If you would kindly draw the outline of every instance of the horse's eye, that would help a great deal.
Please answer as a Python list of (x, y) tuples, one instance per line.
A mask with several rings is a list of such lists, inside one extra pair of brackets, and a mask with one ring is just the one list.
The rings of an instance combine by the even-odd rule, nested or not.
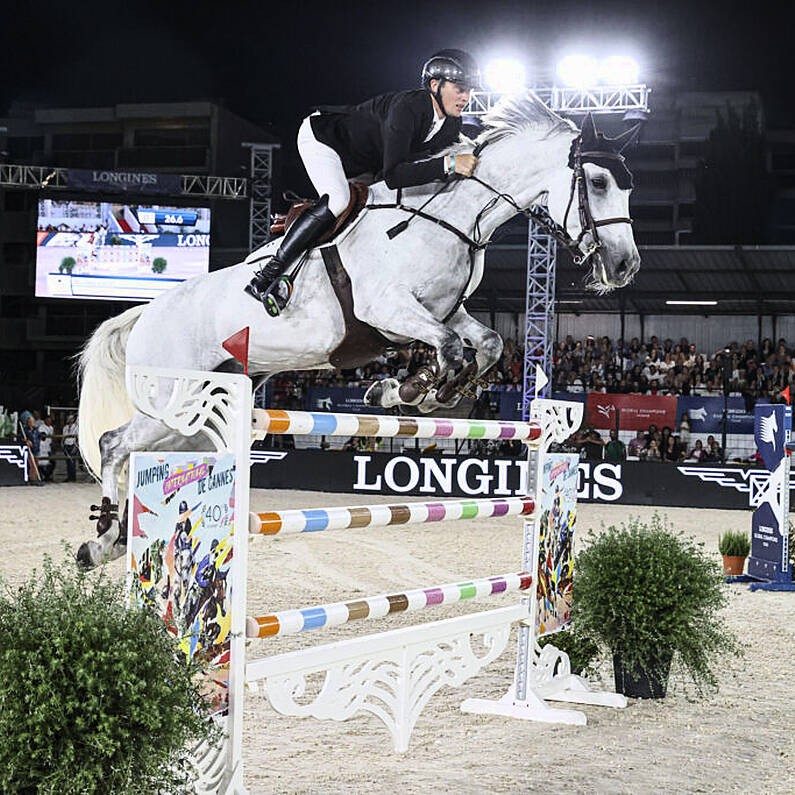
[(603, 190), (607, 188), (607, 179), (603, 176), (596, 176), (590, 181), (593, 187), (598, 190)]

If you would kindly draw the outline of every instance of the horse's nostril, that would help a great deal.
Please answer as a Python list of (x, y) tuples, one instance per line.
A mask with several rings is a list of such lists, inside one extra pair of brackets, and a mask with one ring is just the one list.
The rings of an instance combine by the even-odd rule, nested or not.
[(626, 260), (622, 260), (618, 265), (616, 269), (617, 275), (621, 276), (625, 275), (628, 270), (628, 265)]

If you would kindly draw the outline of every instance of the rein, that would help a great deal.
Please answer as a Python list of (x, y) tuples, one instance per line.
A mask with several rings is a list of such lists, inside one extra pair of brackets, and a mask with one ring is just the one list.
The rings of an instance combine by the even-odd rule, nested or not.
[[(520, 214), (532, 219), (541, 229), (569, 251), (576, 265), (583, 265), (601, 248), (598, 227), (622, 223), (633, 224), (630, 217), (614, 217), (595, 220), (591, 211), (583, 163), (595, 159), (610, 159), (623, 162), (621, 155), (608, 151), (582, 151), (582, 134), (572, 141), (572, 161), (573, 170), (569, 199), (562, 226), (553, 220), (545, 206), (537, 204), (527, 208), (521, 208), (511, 195), (500, 191), (474, 174), (469, 178), (494, 193), (494, 198), (485, 204), (477, 214), (471, 236), (443, 219), (423, 211), (425, 207), (447, 189), (449, 182), (443, 185), (417, 209), (404, 205), (401, 199), (402, 189), (398, 189), (396, 203), (365, 205), (369, 209), (398, 209), (413, 216), (386, 231), (391, 240), (404, 231), (415, 216), (436, 224), (455, 235), (470, 248), (470, 254), (486, 248), (488, 241), (483, 242), (480, 235), (480, 223), (482, 216), (500, 200), (506, 201)], [(581, 230), (576, 239), (568, 233), (568, 220), (576, 193)], [(484, 140), (474, 148), (473, 153), (477, 158), (488, 142)], [(580, 248), (584, 238), (589, 232), (592, 239), (584, 253)]]

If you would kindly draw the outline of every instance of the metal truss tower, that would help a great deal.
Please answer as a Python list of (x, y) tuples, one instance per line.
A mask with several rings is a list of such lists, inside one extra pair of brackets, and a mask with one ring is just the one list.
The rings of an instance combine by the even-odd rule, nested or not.
[(273, 150), (280, 148), (278, 144), (246, 143), (242, 145), (250, 148), (250, 179), (251, 183), (250, 198), (249, 237), (249, 251), (252, 251), (268, 242), (270, 238), (270, 232), (272, 208), (272, 192)]
[[(550, 380), (548, 385), (541, 392), (542, 396), (551, 391), (555, 312), (555, 283), (557, 244), (553, 237), (545, 234), (531, 220), (528, 230), (524, 367), (522, 413), (523, 419), (529, 418), (530, 404), (535, 396), (536, 366), (540, 366)], [(554, 111), (563, 115), (592, 113), (605, 114), (636, 112), (642, 117), (648, 113), (648, 98), (650, 91), (644, 84), (616, 87), (607, 86), (585, 89), (549, 87), (533, 87), (533, 91)], [(464, 115), (477, 117), (485, 115), (502, 95), (489, 92), (473, 92)]]
[[(0, 188), (34, 188), (69, 189), (68, 168), (7, 164), (0, 164)], [(247, 194), (247, 182), (246, 178), (228, 177), (220, 177), (204, 175), (181, 175), (180, 196), (192, 196), (208, 198), (235, 199), (245, 199)]]

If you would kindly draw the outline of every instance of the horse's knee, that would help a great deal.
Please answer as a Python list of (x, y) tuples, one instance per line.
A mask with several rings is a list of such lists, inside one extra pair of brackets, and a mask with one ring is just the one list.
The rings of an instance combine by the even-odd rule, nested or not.
[(498, 361), (503, 351), (504, 343), (501, 335), (496, 332), (490, 332), (485, 338), (481, 347), (481, 350), (484, 366), (490, 366)]
[(442, 373), (447, 369), (454, 369), (462, 363), (464, 352), (462, 339), (454, 331), (448, 330), (447, 331), (441, 345), (439, 347), (439, 356)]

